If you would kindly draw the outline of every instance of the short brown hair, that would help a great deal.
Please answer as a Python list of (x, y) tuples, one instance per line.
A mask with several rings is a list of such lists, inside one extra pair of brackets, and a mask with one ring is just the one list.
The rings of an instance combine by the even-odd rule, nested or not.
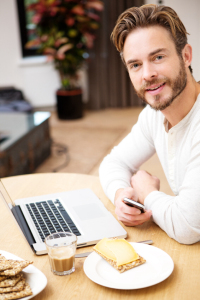
[[(137, 28), (147, 27), (157, 25), (161, 26), (168, 30), (175, 44), (176, 50), (178, 55), (182, 57), (182, 51), (184, 47), (187, 43), (187, 32), (182, 22), (175, 11), (171, 8), (167, 6), (160, 6), (153, 4), (147, 4), (140, 7), (133, 7), (128, 9), (122, 13), (119, 17), (112, 33), (111, 38), (115, 46), (120, 53), (123, 61), (125, 64), (123, 57), (123, 49), (126, 38), (130, 32)], [(192, 71), (191, 66), (189, 66), (191, 73)]]

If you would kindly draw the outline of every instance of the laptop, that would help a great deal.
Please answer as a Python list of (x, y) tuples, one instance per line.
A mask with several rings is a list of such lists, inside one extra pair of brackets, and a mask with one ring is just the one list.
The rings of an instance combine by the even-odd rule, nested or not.
[(77, 235), (77, 247), (82, 247), (95, 244), (100, 240), (106, 237), (111, 238), (115, 237), (122, 238), (127, 238), (127, 233), (125, 230), (108, 210), (104, 206), (100, 200), (91, 189), (83, 189), (26, 198), (15, 200), (13, 203), (1, 181), (0, 182), (0, 197), (8, 203), (9, 199), (9, 206), (16, 220), (32, 249), (36, 255), (42, 255), (47, 253), (46, 247), (44, 241), (45, 237), (52, 233), (64, 231), (72, 232)]

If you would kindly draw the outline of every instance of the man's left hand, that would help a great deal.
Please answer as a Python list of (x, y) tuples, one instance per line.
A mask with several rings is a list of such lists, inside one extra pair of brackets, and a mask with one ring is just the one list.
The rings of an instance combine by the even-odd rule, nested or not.
[(144, 204), (144, 201), (148, 194), (152, 192), (153, 191), (158, 191), (160, 188), (160, 180), (155, 176), (153, 176), (147, 172), (143, 170), (139, 170), (136, 174), (131, 177), (131, 184), (138, 196), (140, 204)]

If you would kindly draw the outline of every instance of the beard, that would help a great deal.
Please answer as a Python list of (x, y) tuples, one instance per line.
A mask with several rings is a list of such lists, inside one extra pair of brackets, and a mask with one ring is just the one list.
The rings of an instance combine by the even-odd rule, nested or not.
[[(173, 80), (167, 77), (163, 77), (162, 79), (153, 79), (152, 81), (146, 82), (145, 83), (138, 91), (134, 88), (136, 93), (141, 100), (146, 103), (150, 105), (150, 107), (157, 111), (158, 110), (162, 111), (163, 110), (170, 106), (173, 101), (180, 95), (185, 88), (187, 83), (187, 76), (184, 64), (182, 57), (180, 59), (180, 68), (178, 76), (174, 79)], [(146, 90), (149, 87), (154, 84), (160, 84), (164, 83), (171, 87), (172, 91), (171, 95), (163, 102), (159, 101), (161, 96), (159, 94), (151, 97), (154, 97), (156, 103), (151, 105), (145, 97), (145, 94)]]

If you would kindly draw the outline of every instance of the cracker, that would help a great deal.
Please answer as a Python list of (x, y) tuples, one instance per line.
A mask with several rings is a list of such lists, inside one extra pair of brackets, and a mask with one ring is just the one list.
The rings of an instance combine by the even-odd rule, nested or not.
[(5, 260), (0, 260), (0, 271), (4, 271), (5, 270), (13, 268), (12, 267), (11, 263), (9, 261)]
[(0, 294), (11, 292), (16, 292), (20, 291), (24, 289), (25, 281), (24, 277), (23, 279), (22, 277), (21, 279), (15, 286), (7, 287), (1, 287), (0, 290)]
[(8, 293), (0, 294), (0, 300), (6, 300), (17, 299), (22, 298), (27, 296), (32, 295), (32, 292), (30, 287), (28, 283), (25, 283), (24, 289), (22, 291), (16, 292), (12, 292)]
[(6, 276), (0, 276), (0, 282), (6, 279), (8, 277)]
[(1, 271), (11, 268), (10, 264), (6, 258), (0, 254), (0, 271)]
[(6, 276), (5, 279), (6, 280), (0, 281), (0, 288), (3, 287), (8, 287), (15, 286), (17, 283), (18, 282), (22, 279), (22, 274), (20, 274), (7, 278)]
[(24, 260), (25, 261), (20, 261), (10, 260), (12, 267), (12, 269), (4, 270), (5, 271), (0, 271), (0, 275), (13, 276), (21, 272), (24, 268), (28, 266), (28, 265), (33, 263), (32, 261)]
[(97, 250), (93, 248), (96, 253), (98, 254), (104, 259), (113, 267), (118, 271), (121, 273), (122, 273), (133, 268), (138, 266), (146, 262), (146, 260), (140, 256), (138, 257), (140, 258), (130, 263), (119, 266), (117, 266), (117, 263), (110, 259), (109, 259), (103, 255)]

